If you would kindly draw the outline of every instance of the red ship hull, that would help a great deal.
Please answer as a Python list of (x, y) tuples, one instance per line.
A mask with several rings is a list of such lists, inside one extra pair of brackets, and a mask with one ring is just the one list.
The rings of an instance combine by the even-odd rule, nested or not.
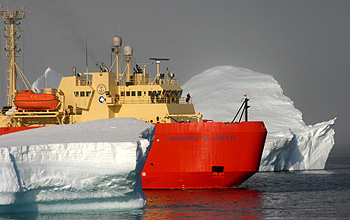
[(56, 95), (54, 94), (50, 94), (34, 93), (33, 91), (29, 90), (24, 90), (22, 91), (21, 91), (17, 94), (14, 102), (15, 106), (17, 106), (18, 110), (34, 110), (38, 111), (47, 110), (55, 110), (56, 107), (59, 101)]
[[(267, 132), (263, 122), (248, 122), (234, 123), (212, 122), (203, 122), (199, 123), (172, 123), (156, 124), (156, 128), (155, 137), (147, 160), (141, 173), (143, 189), (165, 189), (218, 188), (233, 187), (238, 186), (258, 171)], [(0, 128), (0, 135), (13, 132), (34, 128), (36, 127), (13, 127), (9, 128)]]
[(236, 123), (210, 122), (204, 123), (186, 123), (156, 124), (156, 132), (152, 147), (142, 173), (141, 172), (143, 189), (165, 189), (216, 188), (233, 187), (239, 185), (251, 176), (258, 171), (267, 132), (263, 122), (246, 122)]
[(32, 127), (0, 127), (0, 135), (1, 135), (17, 132), (25, 130), (37, 128), (41, 127), (43, 126), (34, 126)]

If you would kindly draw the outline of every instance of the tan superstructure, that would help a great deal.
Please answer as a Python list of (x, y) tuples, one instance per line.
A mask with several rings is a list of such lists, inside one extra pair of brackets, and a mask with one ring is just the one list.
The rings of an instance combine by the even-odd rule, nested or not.
[(182, 96), (183, 91), (178, 84), (178, 80), (174, 79), (174, 75), (167, 70), (163, 73), (160, 72), (160, 63), (162, 59), (153, 58), (157, 66), (157, 73), (154, 73), (154, 78), (148, 77), (150, 76), (146, 71), (146, 65), (136, 66), (132, 72), (132, 47), (126, 46), (122, 60), (126, 63), (124, 73), (119, 73), (119, 48), (121, 44), (121, 38), (116, 36), (113, 40), (113, 46), (111, 50), (115, 57), (112, 67), (109, 69), (103, 64), (100, 68), (101, 72), (92, 72), (81, 74), (73, 70), (73, 75), (68, 77), (63, 77), (58, 88), (47, 88), (42, 91), (47, 94), (54, 93), (58, 97), (59, 103), (55, 110), (38, 111), (18, 110), (3, 112), (0, 118), (1, 127), (46, 126), (60, 124), (68, 124), (100, 119), (123, 117), (132, 117), (153, 123), (194, 122), (198, 122), (202, 120), (202, 115), (195, 112), (192, 102), (192, 98)]

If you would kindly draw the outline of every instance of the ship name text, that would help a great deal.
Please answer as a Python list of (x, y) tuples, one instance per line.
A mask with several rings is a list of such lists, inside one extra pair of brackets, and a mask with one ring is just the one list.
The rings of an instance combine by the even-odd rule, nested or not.
[[(201, 140), (201, 138), (198, 136), (178, 136), (176, 137), (165, 137), (165, 141), (197, 141)], [(202, 139), (203, 140), (205, 141), (208, 140), (218, 141), (223, 140), (228, 140), (228, 141), (236, 139), (235, 138), (235, 136), (215, 136), (211, 137), (207, 136), (204, 136)]]

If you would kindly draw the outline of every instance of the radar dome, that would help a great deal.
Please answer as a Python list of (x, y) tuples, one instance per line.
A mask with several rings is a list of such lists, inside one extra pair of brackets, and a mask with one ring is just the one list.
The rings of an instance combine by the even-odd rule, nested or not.
[(127, 55), (132, 55), (133, 52), (133, 48), (130, 46), (125, 46), (124, 49), (124, 54)]
[(113, 46), (117, 47), (120, 46), (121, 46), (122, 42), (122, 38), (120, 36), (116, 36), (114, 37), (113, 38)]

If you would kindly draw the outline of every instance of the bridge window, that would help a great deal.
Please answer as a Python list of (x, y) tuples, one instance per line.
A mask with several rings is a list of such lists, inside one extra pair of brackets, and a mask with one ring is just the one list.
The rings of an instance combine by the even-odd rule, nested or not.
[(126, 94), (126, 96), (130, 96), (130, 91), (127, 91)]
[(121, 93), (121, 96), (125, 96), (125, 92), (123, 90)]
[(85, 92), (84, 91), (80, 91), (80, 97), (85, 97)]
[(138, 91), (137, 94), (137, 96), (142, 96), (142, 91)]
[(136, 96), (136, 91), (132, 91), (131, 94), (132, 96)]
[(75, 97), (79, 97), (79, 92), (78, 91), (74, 91), (74, 95)]
[(91, 91), (86, 91), (86, 96), (89, 97), (91, 96)]

